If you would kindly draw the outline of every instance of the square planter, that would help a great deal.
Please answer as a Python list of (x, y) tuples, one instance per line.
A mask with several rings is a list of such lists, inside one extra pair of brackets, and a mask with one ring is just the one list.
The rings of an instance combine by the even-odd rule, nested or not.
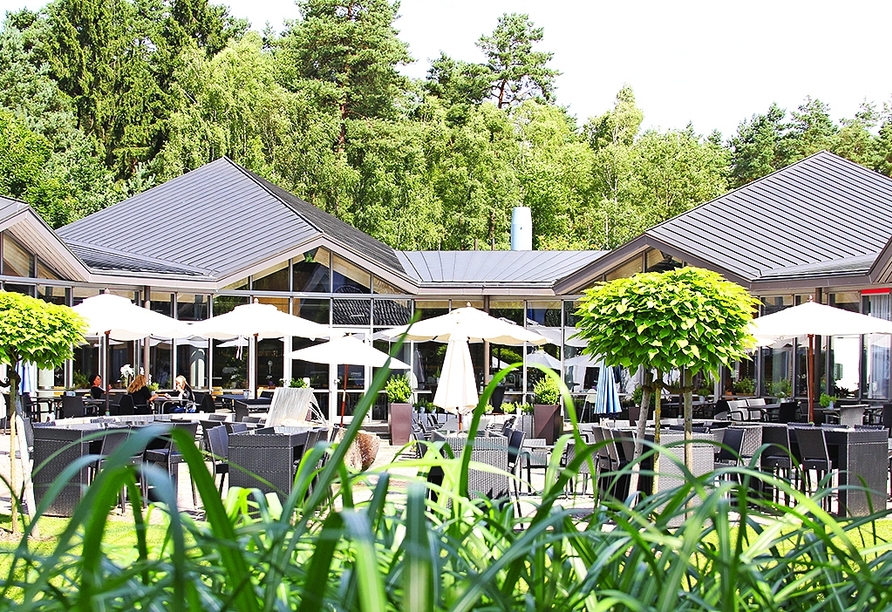
[(559, 404), (552, 404), (548, 405), (538, 404), (534, 404), (533, 419), (533, 438), (544, 438), (548, 445), (553, 445), (555, 441), (560, 435), (562, 430), (563, 422)]
[(403, 445), (408, 443), (410, 435), (412, 423), (412, 405), (408, 403), (391, 403), (389, 408), (388, 421), (390, 440), (391, 445)]

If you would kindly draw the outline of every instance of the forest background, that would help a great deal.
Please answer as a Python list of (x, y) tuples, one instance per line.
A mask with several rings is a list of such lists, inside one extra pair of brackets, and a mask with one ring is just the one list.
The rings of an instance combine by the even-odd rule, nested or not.
[(381, 0), (297, 0), (301, 16), (282, 31), (253, 32), (225, 6), (201, 0), (53, 0), (40, 10), (8, 12), (0, 33), (0, 194), (26, 201), (56, 228), (220, 157), (225, 156), (395, 248), (410, 250), (507, 249), (512, 207), (524, 204), (532, 209), (535, 249), (611, 249), (650, 226), (818, 151), (826, 149), (892, 177), (892, 107), (865, 101), (855, 116), (834, 122), (826, 104), (809, 96), (790, 112), (775, 105), (741, 122), (734, 135), (698, 134), (692, 128), (642, 130), (643, 116), (630, 86), (623, 87), (605, 113), (580, 121), (555, 101), (554, 81), (561, 67), (552, 65), (545, 32), (523, 14), (505, 14), (476, 42), (485, 60), (479, 63), (460, 61), (443, 54), (431, 62), (425, 79), (411, 79), (398, 72), (411, 59), (394, 26), (399, 4)]

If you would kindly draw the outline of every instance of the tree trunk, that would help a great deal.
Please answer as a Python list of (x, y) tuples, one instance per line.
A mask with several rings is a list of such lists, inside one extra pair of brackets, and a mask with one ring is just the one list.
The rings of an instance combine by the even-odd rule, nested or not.
[[(634, 454), (634, 459), (638, 459), (641, 455), (643, 451), (643, 442), (645, 434), (653, 382), (653, 373), (649, 370), (644, 370), (643, 375), (644, 380), (642, 386), (643, 391), (637, 426), (637, 433), (635, 441)], [(630, 476), (629, 492), (636, 491), (638, 487), (640, 464), (636, 462), (633, 467)]]
[(7, 412), (7, 423), (10, 434), (10, 482), (11, 504), (11, 529), (14, 534), (19, 534), (18, 515), (18, 506), (17, 502), (18, 494), (17, 454), (16, 449), (17, 445), (16, 436), (16, 421), (18, 394), (18, 389), (20, 381), (20, 377), (16, 368), (16, 362), (12, 362), (11, 371), (8, 377), (10, 384), (10, 401)]
[[(662, 382), (662, 372), (657, 368), (655, 377), (654, 390), (656, 394), (654, 414), (655, 427), (654, 442), (658, 447), (660, 443), (661, 400)], [(654, 475), (652, 481), (652, 495), (658, 491), (659, 469), (659, 464), (660, 452), (655, 452), (653, 458), (653, 469)]]
[(683, 407), (684, 429), (684, 438), (685, 442), (684, 451), (684, 463), (688, 470), (693, 470), (692, 427), (692, 399), (691, 378), (690, 371), (685, 368), (682, 374)]

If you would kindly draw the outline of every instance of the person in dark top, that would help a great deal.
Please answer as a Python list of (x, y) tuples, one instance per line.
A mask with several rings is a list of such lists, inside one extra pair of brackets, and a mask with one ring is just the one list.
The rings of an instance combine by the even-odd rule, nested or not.
[(148, 388), (148, 382), (144, 374), (137, 374), (127, 389), (128, 393), (133, 399), (134, 405), (139, 412), (139, 408), (146, 407), (151, 413), (151, 402), (158, 397), (155, 393)]
[(100, 375), (95, 374), (90, 378), (91, 386), (89, 391), (92, 399), (104, 399), (107, 389), (103, 389), (102, 384), (102, 379)]
[(167, 396), (171, 401), (165, 403), (165, 411), (175, 412), (173, 413), (191, 412), (195, 412), (195, 400), (194, 395), (184, 376), (178, 375), (175, 379), (175, 386), (173, 394)]

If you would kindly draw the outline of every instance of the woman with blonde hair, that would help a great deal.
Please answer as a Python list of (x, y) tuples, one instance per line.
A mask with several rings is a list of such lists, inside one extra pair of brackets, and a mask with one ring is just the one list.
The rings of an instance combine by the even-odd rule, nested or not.
[(137, 374), (126, 390), (132, 398), (136, 413), (151, 413), (151, 402), (158, 397), (155, 393), (148, 388), (148, 382), (145, 374)]
[(174, 395), (168, 395), (171, 401), (165, 403), (164, 410), (168, 411), (168, 404), (172, 404), (171, 412), (178, 413), (195, 411), (195, 399), (191, 388), (182, 374), (175, 377)]

